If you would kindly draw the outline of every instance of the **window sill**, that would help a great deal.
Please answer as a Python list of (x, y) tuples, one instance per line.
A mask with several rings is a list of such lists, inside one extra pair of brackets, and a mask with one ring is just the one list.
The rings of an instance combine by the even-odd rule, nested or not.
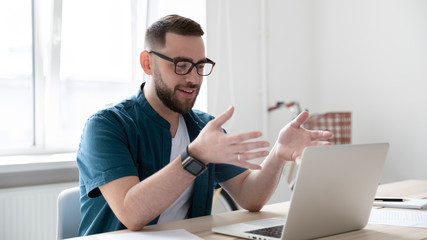
[(78, 181), (78, 171), (76, 161), (76, 153), (68, 153), (64, 154), (35, 155), (17, 156), (6, 156), (0, 157), (0, 189), (5, 188), (19, 187), (68, 182), (73, 182)]

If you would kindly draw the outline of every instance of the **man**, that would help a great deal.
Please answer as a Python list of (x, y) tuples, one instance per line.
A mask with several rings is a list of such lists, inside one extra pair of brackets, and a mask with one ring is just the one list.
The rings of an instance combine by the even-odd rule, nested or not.
[[(216, 119), (205, 113), (192, 110), (204, 76), (209, 75), (216, 63), (206, 58), (204, 43), (201, 37), (204, 33), (199, 24), (189, 19), (174, 14), (161, 19), (148, 28), (146, 34), (146, 50), (141, 53), (140, 60), (141, 65), (148, 78), (136, 95), (110, 108), (98, 112), (89, 119), (84, 129), (77, 157), (80, 175), (82, 221), (79, 230), (79, 235), (85, 235), (122, 229), (140, 230), (146, 225), (206, 215), (211, 213), (213, 190), (218, 184), (226, 190), (241, 207), (250, 211), (259, 211), (273, 193), (278, 183), (285, 162), (298, 159), (303, 149), (309, 145), (323, 145), (329, 143), (321, 139), (329, 139), (332, 133), (320, 131), (309, 131), (300, 127), (308, 117), (308, 113), (304, 112), (281, 130), (279, 137), (270, 153), (265, 150), (269, 142), (254, 140), (262, 135), (257, 131), (234, 134), (226, 134), (221, 127), (232, 115), (235, 108), (231, 107)], [(247, 161), (267, 156), (261, 166)]]

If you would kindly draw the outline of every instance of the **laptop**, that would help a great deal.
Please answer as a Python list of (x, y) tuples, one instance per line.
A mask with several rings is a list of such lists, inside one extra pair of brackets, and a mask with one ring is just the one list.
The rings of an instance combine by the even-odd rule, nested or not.
[[(213, 232), (251, 239), (274, 240), (281, 239), (286, 240), (309, 239), (327, 236), (362, 229), (367, 224), (389, 147), (389, 143), (376, 143), (372, 144), (316, 146), (308, 147), (303, 151), (301, 164), (298, 170), (289, 208), (288, 215), (283, 217), (279, 217), (221, 226), (212, 228)], [(276, 236), (271, 236), (275, 232)]]

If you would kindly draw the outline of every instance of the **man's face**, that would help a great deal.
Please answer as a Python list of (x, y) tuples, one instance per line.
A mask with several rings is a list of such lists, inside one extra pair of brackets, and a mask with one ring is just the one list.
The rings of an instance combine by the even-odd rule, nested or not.
[[(185, 75), (177, 75), (175, 72), (175, 67), (173, 63), (157, 57), (155, 57), (155, 67), (153, 71), (153, 81), (155, 86), (156, 94), (163, 104), (171, 110), (182, 114), (190, 111), (194, 105), (202, 83), (203, 77), (197, 74), (194, 67), (191, 72)], [(184, 58), (196, 62), (206, 58), (204, 52), (205, 50), (203, 41), (201, 37), (189, 36), (184, 36), (167, 32), (166, 37), (166, 44), (164, 48), (156, 51), (171, 58)]]

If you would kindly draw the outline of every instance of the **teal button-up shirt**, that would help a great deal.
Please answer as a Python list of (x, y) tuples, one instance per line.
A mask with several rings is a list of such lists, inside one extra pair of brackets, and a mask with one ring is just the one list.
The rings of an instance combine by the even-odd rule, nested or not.
[[(172, 139), (169, 123), (158, 114), (150, 105), (142, 92), (143, 84), (136, 95), (118, 104), (100, 111), (89, 118), (84, 128), (77, 156), (77, 162), (79, 170), (81, 199), (81, 210), (82, 218), (79, 230), (79, 235), (86, 235), (124, 229), (125, 227), (117, 218), (107, 204), (98, 187), (116, 179), (127, 176), (138, 176), (141, 181), (155, 173), (170, 162)], [(246, 169), (224, 164), (209, 164), (208, 170), (196, 178), (189, 217), (196, 217), (211, 214), (213, 192), (218, 183), (225, 181), (245, 171)], [(195, 110), (183, 115), (186, 123), (191, 142), (196, 138), (202, 129), (213, 117), (208, 114)], [(156, 225), (158, 217), (150, 223)]]

